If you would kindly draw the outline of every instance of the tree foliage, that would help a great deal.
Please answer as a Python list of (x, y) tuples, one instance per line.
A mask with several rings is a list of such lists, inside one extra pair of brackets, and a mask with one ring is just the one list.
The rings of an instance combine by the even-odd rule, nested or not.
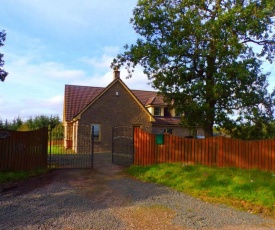
[(267, 123), (259, 120), (258, 119), (257, 123), (247, 122), (236, 126), (231, 130), (227, 130), (220, 127), (216, 127), (214, 128), (215, 132), (217, 135), (228, 136), (239, 139), (248, 140), (272, 139), (274, 139), (275, 137), (275, 121)]
[(26, 131), (33, 130), (46, 127), (53, 129), (54, 128), (57, 126), (61, 126), (61, 122), (59, 117), (57, 116), (52, 116), (40, 115), (33, 118), (31, 117), (25, 121), (24, 121), (19, 117), (16, 118), (9, 122), (8, 120), (3, 121), (3, 120), (0, 119), (0, 129), (14, 130), (17, 131)]
[(206, 136), (213, 136), (213, 126), (217, 125), (232, 130), (238, 125), (248, 122), (255, 124), (259, 121), (264, 122), (269, 122), (273, 116), (274, 97), (275, 93), (268, 93), (268, 73), (263, 73), (262, 66), (264, 61), (273, 62), (275, 51), (275, 37), (272, 30), (274, 23), (271, 17), (275, 15), (275, 7), (274, 0), (139, 0), (133, 12), (132, 24), (135, 31), (140, 37), (135, 44), (125, 46), (125, 51), (117, 56), (111, 64), (113, 68), (125, 65), (128, 70), (130, 78), (133, 70), (138, 64), (144, 68), (144, 72), (170, 105), (176, 107), (179, 111), (184, 113), (183, 124), (190, 126), (200, 125), (204, 128)]
[(0, 129), (5, 129), (12, 130), (16, 131), (17, 130), (22, 126), (23, 122), (23, 120), (19, 117), (18, 117), (14, 119), (10, 122), (7, 120), (4, 121), (0, 120)]
[[(1, 52), (0, 54), (0, 80), (3, 81), (4, 81), (8, 74), (8, 72), (7, 72), (3, 69), (1, 68), (4, 66), (4, 62), (3, 58), (4, 56)], [(6, 34), (5, 31), (0, 31), (0, 47), (4, 45), (4, 42), (6, 38)]]
[(33, 130), (45, 127), (49, 127), (51, 129), (60, 124), (60, 120), (58, 116), (48, 116), (50, 117), (43, 115), (39, 115), (41, 116), (35, 116), (37, 117), (33, 118), (32, 117), (27, 120), (26, 123), (31, 131), (32, 130)]

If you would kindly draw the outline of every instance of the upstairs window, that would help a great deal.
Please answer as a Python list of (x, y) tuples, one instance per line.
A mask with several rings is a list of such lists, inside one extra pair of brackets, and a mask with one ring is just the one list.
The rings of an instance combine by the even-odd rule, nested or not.
[(171, 117), (171, 115), (169, 110), (166, 106), (164, 109), (164, 117)]
[(154, 107), (154, 115), (157, 116), (161, 116), (161, 108), (159, 107)]

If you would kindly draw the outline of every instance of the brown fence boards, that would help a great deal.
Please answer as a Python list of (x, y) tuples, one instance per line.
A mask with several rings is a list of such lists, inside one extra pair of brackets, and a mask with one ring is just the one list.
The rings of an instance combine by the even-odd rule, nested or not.
[(6, 131), (11, 135), (7, 137), (0, 139), (0, 170), (31, 170), (33, 169), (47, 167), (47, 154), (48, 132), (48, 128), (42, 128), (42, 129), (31, 131)]
[(147, 133), (136, 126), (134, 129), (134, 150), (135, 148), (134, 161), (134, 165), (148, 165), (162, 163), (173, 163), (178, 162), (192, 164), (198, 164), (222, 167), (235, 167), (247, 169), (257, 168), (263, 170), (275, 171), (275, 139), (260, 140), (254, 141), (246, 141), (223, 137), (217, 137), (201, 139), (191, 139), (175, 136), (168, 134), (164, 134), (164, 144), (156, 144), (156, 135)]

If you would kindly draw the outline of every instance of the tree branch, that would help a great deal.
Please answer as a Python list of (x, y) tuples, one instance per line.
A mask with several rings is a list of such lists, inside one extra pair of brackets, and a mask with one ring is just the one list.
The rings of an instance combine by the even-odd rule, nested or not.
[(275, 41), (271, 40), (269, 40), (257, 41), (250, 38), (246, 38), (242, 43), (244, 44), (245, 43), (251, 42), (255, 44), (261, 45), (270, 44), (275, 44)]

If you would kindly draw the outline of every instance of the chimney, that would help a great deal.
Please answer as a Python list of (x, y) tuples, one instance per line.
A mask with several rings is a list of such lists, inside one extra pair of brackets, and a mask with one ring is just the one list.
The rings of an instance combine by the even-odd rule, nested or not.
[(120, 72), (117, 67), (114, 69), (113, 76), (114, 76), (114, 80), (118, 78), (120, 78)]

